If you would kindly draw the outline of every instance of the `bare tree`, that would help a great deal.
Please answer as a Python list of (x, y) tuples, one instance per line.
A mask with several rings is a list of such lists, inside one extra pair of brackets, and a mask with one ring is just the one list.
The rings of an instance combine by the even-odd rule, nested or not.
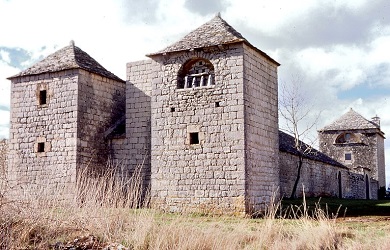
[[(310, 137), (310, 132), (317, 123), (321, 112), (313, 115), (313, 105), (310, 104), (306, 94), (305, 96), (305, 89), (302, 88), (302, 80), (300, 77), (294, 76), (288, 84), (282, 82), (279, 100), (279, 113), (285, 124), (282, 129), (294, 137), (294, 147), (298, 156), (296, 177), (291, 194), (290, 198), (295, 198), (297, 188), (301, 175), (303, 163), (304, 160), (308, 155), (313, 153), (313, 146), (315, 141)], [(308, 145), (302, 141), (309, 141)]]

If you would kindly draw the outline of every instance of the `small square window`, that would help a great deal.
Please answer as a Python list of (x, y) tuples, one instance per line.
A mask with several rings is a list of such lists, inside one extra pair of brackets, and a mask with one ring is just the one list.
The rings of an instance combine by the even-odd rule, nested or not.
[(45, 90), (41, 90), (39, 93), (39, 104), (42, 105), (47, 104), (47, 91)]
[(175, 108), (173, 107), (171, 107), (170, 110), (171, 112), (175, 112)]
[(220, 102), (215, 102), (215, 107), (220, 107)]
[(44, 152), (45, 150), (45, 143), (44, 142), (40, 142), (39, 144), (38, 142), (37, 152)]
[(189, 134), (190, 144), (199, 144), (199, 133), (197, 132), (193, 133), (191, 133)]
[(352, 159), (352, 154), (350, 153), (345, 153), (345, 160), (347, 161), (351, 161)]

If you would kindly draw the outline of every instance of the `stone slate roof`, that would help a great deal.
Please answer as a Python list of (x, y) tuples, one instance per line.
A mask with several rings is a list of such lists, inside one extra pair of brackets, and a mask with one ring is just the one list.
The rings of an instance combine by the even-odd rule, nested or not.
[[(295, 143), (295, 138), (292, 136), (288, 134), (281, 131), (279, 131), (279, 151), (289, 153), (294, 155), (298, 155), (299, 154), (298, 150), (294, 147)], [(308, 154), (305, 155), (305, 158), (321, 162), (340, 167), (344, 168), (348, 168), (342, 164), (325, 154), (313, 148), (311, 148)], [(309, 148), (309, 146), (303, 142), (301, 142), (302, 144), (302, 148), (304, 149)]]
[(75, 46), (73, 42), (70, 45), (59, 50), (48, 56), (42, 60), (18, 74), (8, 78), (11, 79), (23, 76), (36, 75), (44, 73), (55, 72), (72, 69), (82, 69), (117, 81), (124, 82), (124, 81), (103, 67), (98, 62), (85, 52), (79, 48)]
[(358, 113), (351, 108), (350, 110), (339, 118), (329, 125), (328, 125), (323, 128), (319, 130), (321, 131), (334, 130), (347, 130), (368, 129), (379, 129), (379, 126), (373, 122), (366, 119)]
[(238, 43), (243, 42), (256, 50), (264, 56), (279, 66), (280, 64), (263, 52), (252, 45), (237, 31), (224, 20), (223, 20), (218, 13), (213, 19), (191, 32), (185, 36), (179, 41), (158, 52), (146, 55), (150, 57), (155, 55), (159, 55), (172, 52), (187, 51), (194, 49), (202, 48), (220, 45)]

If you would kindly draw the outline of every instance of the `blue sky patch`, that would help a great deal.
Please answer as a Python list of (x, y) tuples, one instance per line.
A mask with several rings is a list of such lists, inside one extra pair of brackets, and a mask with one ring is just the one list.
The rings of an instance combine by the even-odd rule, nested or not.
[[(10, 62), (9, 65), (13, 67), (21, 69), (25, 67), (25, 66), (21, 65), (23, 64), (23, 62), (27, 61), (31, 58), (31, 54), (26, 50), (19, 48), (0, 47), (0, 52), (1, 50), (9, 53)], [(4, 59), (3, 57), (2, 59), (0, 54), (0, 59), (4, 60)]]

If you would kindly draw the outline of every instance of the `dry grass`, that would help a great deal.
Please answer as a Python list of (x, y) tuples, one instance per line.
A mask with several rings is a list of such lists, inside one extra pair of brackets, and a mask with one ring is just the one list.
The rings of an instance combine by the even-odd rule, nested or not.
[[(390, 246), (390, 227), (384, 223), (380, 229), (372, 227), (363, 229), (358, 226), (345, 222), (340, 223), (334, 218), (329, 218), (323, 210), (317, 208), (313, 216), (309, 216), (304, 205), (291, 211), (298, 211), (295, 219), (284, 219), (284, 215), (277, 214), (278, 206), (271, 206), (263, 219), (242, 218), (223, 216), (202, 216), (191, 214), (171, 214), (144, 208), (149, 204), (141, 202), (144, 195), (141, 191), (142, 183), (137, 173), (130, 182), (116, 178), (114, 172), (110, 172), (103, 176), (90, 178), (83, 174), (79, 176), (78, 199), (71, 202), (59, 202), (55, 200), (36, 200), (23, 203), (14, 201), (10, 202), (0, 201), (0, 249), (70, 249), (65, 247), (65, 243), (86, 235), (95, 235), (96, 244), (82, 249), (101, 249), (111, 243), (119, 243), (129, 249), (385, 249)], [(64, 242), (55, 247), (56, 242)], [(371, 239), (365, 238), (368, 233)]]

